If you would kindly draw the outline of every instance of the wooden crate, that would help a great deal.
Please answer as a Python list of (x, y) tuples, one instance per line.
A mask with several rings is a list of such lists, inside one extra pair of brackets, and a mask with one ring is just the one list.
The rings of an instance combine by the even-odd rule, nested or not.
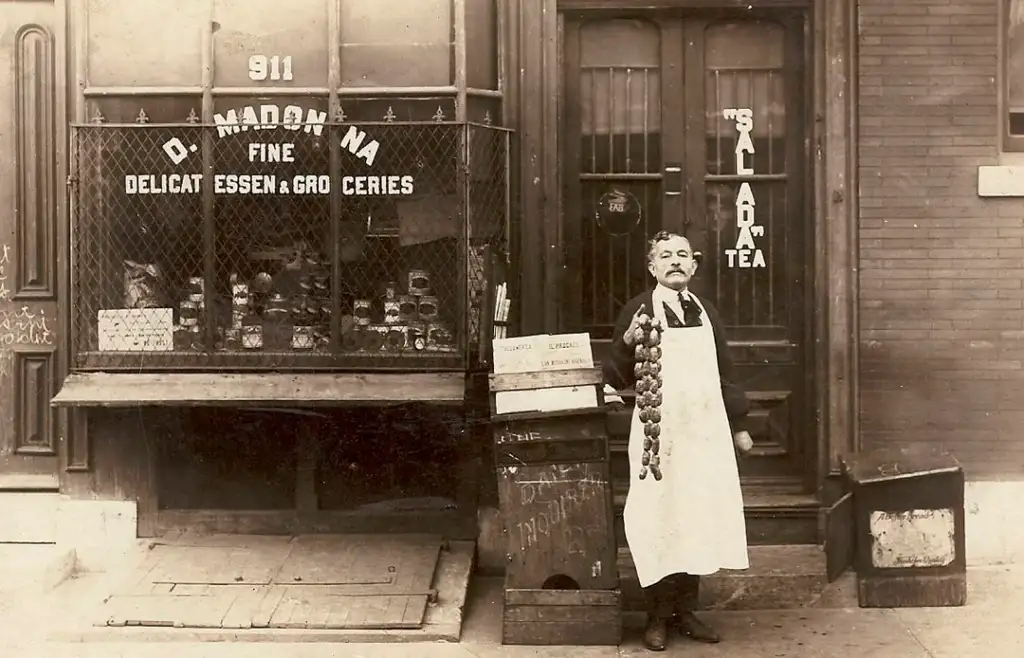
[(962, 606), (966, 604), (967, 588), (965, 536), (964, 476), (962, 468), (952, 456), (927, 449), (902, 450), (893, 448), (873, 451), (853, 459), (847, 474), (852, 483), (856, 545), (856, 563), (859, 606), (882, 608)]
[[(523, 420), (507, 420), (495, 425), (498, 496), (504, 531), (506, 558), (506, 575), (508, 586), (517, 589), (539, 589), (549, 587), (589, 589), (612, 589), (618, 586), (612, 491), (603, 414), (600, 410), (587, 414)], [(526, 441), (514, 437), (532, 437)], [(568, 577), (572, 584), (562, 584)]]
[(622, 638), (622, 617), (619, 590), (558, 590), (512, 589), (505, 587), (502, 637), (504, 645), (560, 645), (619, 646)]

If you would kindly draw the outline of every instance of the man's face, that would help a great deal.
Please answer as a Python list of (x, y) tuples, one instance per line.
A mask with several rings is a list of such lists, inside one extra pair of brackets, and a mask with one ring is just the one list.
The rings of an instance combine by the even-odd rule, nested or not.
[(682, 290), (686, 288), (697, 267), (689, 241), (685, 237), (674, 236), (656, 243), (648, 268), (650, 272), (660, 284), (674, 290)]

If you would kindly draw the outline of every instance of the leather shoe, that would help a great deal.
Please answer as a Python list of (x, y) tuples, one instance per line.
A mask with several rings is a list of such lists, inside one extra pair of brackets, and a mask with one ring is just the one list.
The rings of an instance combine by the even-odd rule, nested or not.
[(716, 643), (720, 642), (720, 636), (711, 628), (703, 622), (698, 619), (692, 612), (686, 612), (677, 616), (675, 621), (681, 633), (686, 636), (696, 641), (706, 643)]
[(646, 648), (651, 651), (664, 651), (666, 647), (668, 632), (668, 624), (666, 618), (656, 617), (651, 617), (648, 621), (646, 629), (643, 635), (643, 643)]

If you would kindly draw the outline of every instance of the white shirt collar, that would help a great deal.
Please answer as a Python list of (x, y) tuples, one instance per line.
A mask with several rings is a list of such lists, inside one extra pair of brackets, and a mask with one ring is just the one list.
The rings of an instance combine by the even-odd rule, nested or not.
[[(659, 283), (654, 289), (652, 297), (654, 302), (666, 302), (673, 305), (678, 305), (680, 300), (680, 293)], [(692, 294), (688, 290), (680, 291), (686, 296), (692, 298)]]

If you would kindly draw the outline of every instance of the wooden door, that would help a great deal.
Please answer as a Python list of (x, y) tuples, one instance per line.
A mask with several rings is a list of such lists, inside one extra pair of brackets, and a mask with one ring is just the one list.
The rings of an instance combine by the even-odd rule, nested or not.
[[(810, 221), (805, 208), (803, 14), (742, 12), (630, 13), (567, 16), (563, 48), (565, 213), (563, 231), (566, 268), (566, 330), (591, 332), (597, 355), (607, 349), (616, 314), (627, 300), (654, 283), (646, 272), (647, 240), (659, 229), (677, 230), (689, 238), (702, 257), (692, 288), (717, 306), (725, 323), (739, 376), (751, 400), (755, 456), (740, 463), (745, 482), (800, 487), (814, 462), (803, 443), (802, 377), (805, 316), (803, 301), (810, 255), (807, 250)], [(639, 207), (639, 219), (627, 212), (617, 224), (602, 202), (611, 197), (622, 208)]]
[(64, 187), (58, 162), (64, 150), (58, 139), (64, 133), (63, 100), (58, 93), (58, 6), (48, 1), (17, 0), (0, 4), (0, 486), (47, 490), (57, 487), (58, 448), (56, 418), (49, 401), (59, 388), (57, 239)]

